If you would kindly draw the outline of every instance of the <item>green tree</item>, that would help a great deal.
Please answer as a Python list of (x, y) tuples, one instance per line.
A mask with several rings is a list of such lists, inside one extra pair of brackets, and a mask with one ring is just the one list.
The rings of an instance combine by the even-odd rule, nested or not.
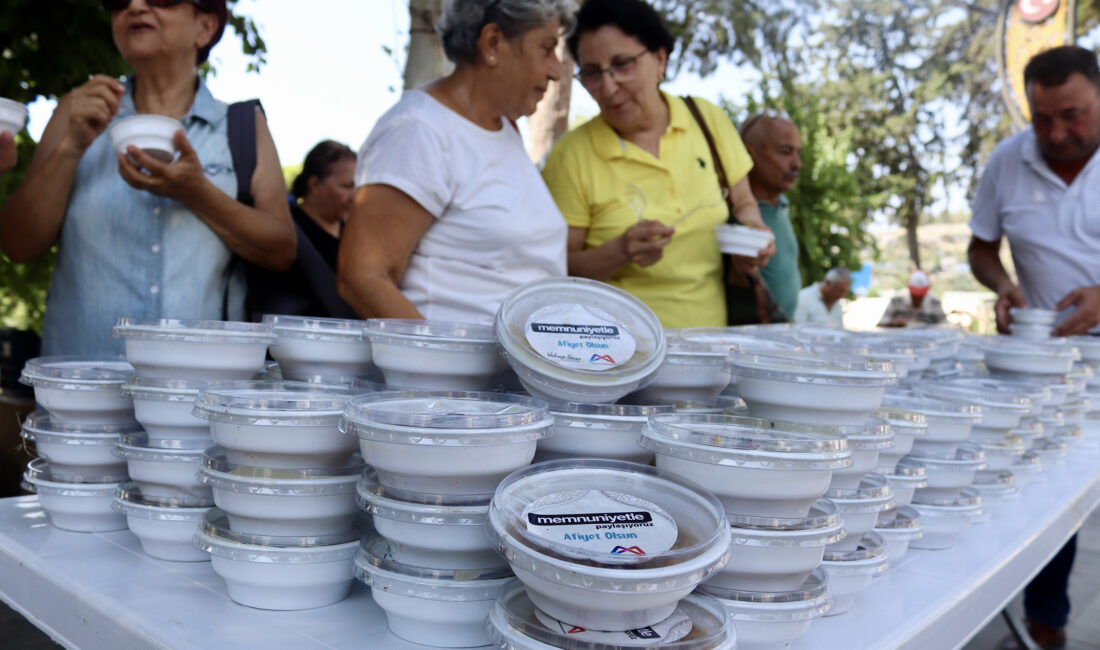
[[(86, 0), (6, 0), (0, 17), (0, 96), (28, 104), (41, 97), (56, 98), (86, 81), (91, 75), (102, 74), (117, 77), (130, 73), (128, 67), (116, 49), (111, 36), (109, 16), (97, 3)], [(14, 264), (6, 256), (0, 255), (0, 325), (41, 330), (46, 293), (51, 275), (54, 250), (42, 259), (32, 264)], [(232, 31), (240, 41), (243, 52), (249, 56), (249, 70), (257, 70), (265, 63), (266, 46), (254, 21), (234, 10), (237, 0), (229, 0), (230, 16), (227, 32)], [(0, 204), (5, 200), (21, 181), (36, 145), (25, 131), (17, 136), (19, 145), (19, 166), (0, 179)], [(207, 63), (201, 71), (211, 75), (213, 70)]]

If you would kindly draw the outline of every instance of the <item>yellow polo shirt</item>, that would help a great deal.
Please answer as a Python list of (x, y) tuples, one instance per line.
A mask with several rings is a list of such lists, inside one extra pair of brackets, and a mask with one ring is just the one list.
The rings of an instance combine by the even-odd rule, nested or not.
[[(670, 111), (670, 124), (660, 140), (658, 158), (620, 137), (600, 115), (562, 137), (551, 152), (542, 175), (568, 226), (587, 229), (586, 247), (596, 247), (619, 235), (639, 220), (628, 202), (628, 185), (639, 187), (647, 202), (642, 218), (672, 224), (698, 206), (706, 205), (679, 223), (659, 262), (645, 268), (631, 263), (612, 276), (608, 282), (634, 295), (651, 307), (666, 328), (726, 325), (726, 316), (721, 257), (713, 226), (727, 222), (728, 210), (720, 198), (718, 183), (706, 139), (682, 99), (662, 93)], [(697, 104), (713, 136), (731, 186), (746, 176), (753, 163), (725, 111), (709, 102), (696, 98)]]

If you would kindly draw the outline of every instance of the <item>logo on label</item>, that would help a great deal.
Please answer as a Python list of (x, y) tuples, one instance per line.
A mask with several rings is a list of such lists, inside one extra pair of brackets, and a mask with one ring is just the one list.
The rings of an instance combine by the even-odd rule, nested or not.
[(611, 325), (580, 325), (564, 323), (553, 324), (547, 323), (532, 322), (529, 327), (533, 332), (540, 333), (567, 334), (593, 336), (615, 337), (619, 335), (619, 328)]
[(643, 511), (633, 512), (601, 513), (552, 514), (546, 515), (532, 512), (528, 514), (528, 520), (532, 525), (541, 526), (570, 526), (588, 524), (643, 523), (653, 522), (652, 513)]
[(569, 634), (576, 634), (586, 632), (586, 629), (581, 627), (572, 627), (566, 632)]
[(616, 546), (612, 549), (611, 554), (621, 554), (628, 553), (636, 555), (647, 555), (641, 548), (637, 546), (627, 547), (620, 546)]
[(609, 355), (594, 354), (590, 357), (589, 361), (594, 363), (600, 361), (611, 364), (615, 364), (614, 359)]

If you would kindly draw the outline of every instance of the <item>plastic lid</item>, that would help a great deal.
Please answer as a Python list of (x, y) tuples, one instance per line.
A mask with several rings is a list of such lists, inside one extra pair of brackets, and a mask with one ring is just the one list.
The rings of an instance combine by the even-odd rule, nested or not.
[[(828, 575), (823, 568), (816, 568), (797, 590), (773, 592), (741, 590), (723, 588), (703, 583), (699, 587), (699, 591), (726, 601), (741, 603), (772, 604), (810, 602), (829, 597), (828, 582)], [(801, 620), (807, 617), (801, 617), (794, 619), (785, 619), (786, 610), (768, 611), (767, 621)], [(820, 612), (828, 611), (828, 606)]]
[(898, 460), (894, 469), (893, 476), (897, 477), (924, 478), (927, 476), (926, 466), (920, 461), (908, 456)]
[(90, 445), (113, 444), (114, 440), (123, 435), (138, 433), (143, 433), (144, 429), (138, 423), (116, 424), (91, 424), (79, 422), (61, 422), (44, 411), (34, 411), (26, 417), (22, 426), (22, 435), (25, 439), (48, 441), (53, 444)]
[(118, 477), (109, 478), (93, 481), (86, 481), (80, 476), (59, 480), (53, 476), (49, 461), (45, 458), (35, 458), (29, 462), (24, 472), (22, 485), (26, 491), (42, 494), (51, 494), (63, 496), (85, 496), (92, 495), (109, 496), (113, 494), (119, 483), (126, 479)]
[(196, 400), (193, 415), (197, 417), (219, 422), (246, 424), (271, 424), (318, 423), (318, 419), (335, 424), (347, 404), (352, 392), (349, 387), (337, 385), (322, 385), (300, 382), (239, 381), (211, 384), (200, 392)]
[(643, 447), (662, 454), (713, 464), (733, 464), (781, 469), (841, 469), (852, 465), (847, 438), (836, 427), (779, 422), (744, 416), (678, 413), (652, 416), (639, 444)]
[(116, 390), (130, 376), (134, 374), (134, 368), (124, 360), (117, 357), (95, 356), (54, 356), (29, 359), (24, 366), (19, 381), (25, 385), (63, 388), (80, 390), (99, 389)]
[(957, 378), (953, 381), (960, 384), (967, 383), (971, 386), (979, 389), (1002, 390), (1006, 388), (1013, 392), (1022, 393), (1031, 399), (1034, 407), (1040, 407), (1052, 400), (1054, 391), (1051, 382), (1043, 380), (1039, 380), (1028, 377), (997, 375), (998, 376), (978, 375), (973, 377)]
[[(893, 498), (893, 491), (884, 475), (872, 472), (867, 474), (862, 478), (858, 487), (849, 489), (843, 488), (834, 488), (827, 490), (825, 497), (835, 502), (880, 500)], [(841, 510), (847, 512), (851, 511), (847, 504), (838, 504)]]
[(1025, 391), (1012, 392), (1009, 386), (995, 380), (976, 378), (954, 378), (922, 382), (918, 388), (920, 392), (933, 397), (945, 397), (958, 399), (1003, 412), (1026, 413), (1032, 410), (1033, 404), (1031, 398), (1027, 396)]
[(984, 470), (976, 472), (972, 486), (980, 489), (998, 487), (1003, 488), (1007, 491), (1015, 491), (1015, 478), (1013, 472), (1009, 470)]
[(847, 550), (836, 550), (826, 549), (823, 561), (833, 563), (863, 562), (868, 560), (885, 559), (887, 551), (884, 539), (877, 533), (868, 531), (860, 541), (857, 549)]
[(1053, 453), (1056, 455), (1066, 455), (1068, 447), (1066, 442), (1055, 439), (1047, 438), (1042, 438), (1035, 441), (1032, 448), (1035, 451), (1042, 453)]
[(271, 326), (273, 332), (280, 337), (296, 338), (313, 340), (343, 342), (364, 342), (364, 321), (358, 320), (302, 316), (266, 314), (263, 318), (263, 323)]
[(357, 453), (349, 464), (339, 468), (299, 469), (279, 469), (254, 467), (234, 464), (227, 461), (223, 449), (214, 445), (204, 451), (198, 480), (217, 489), (255, 494), (290, 496), (318, 496), (350, 493), (354, 491), (356, 480), (366, 466)]
[(414, 347), (434, 349), (491, 350), (496, 348), (497, 344), (492, 327), (487, 325), (458, 322), (405, 319), (367, 319), (365, 326), (365, 334), (372, 342), (377, 341)]
[(728, 359), (732, 371), (735, 375), (801, 383), (812, 382), (816, 384), (876, 386), (889, 386), (897, 383), (897, 373), (892, 361), (833, 352), (813, 352), (801, 350), (793, 350), (780, 353), (767, 353), (745, 354), (731, 352)]
[(918, 436), (927, 435), (929, 427), (925, 413), (893, 405), (885, 405), (874, 411), (874, 417), (878, 418), (885, 422), (896, 435), (900, 434)]
[(837, 514), (838, 510), (837, 505), (829, 499), (818, 499), (811, 508), (807, 518), (777, 518), (742, 515), (726, 513), (726, 518), (733, 528), (748, 528), (760, 530), (789, 531), (802, 531), (829, 528), (836, 525), (839, 521)]
[(1041, 436), (1044, 430), (1042, 423), (1037, 420), (1028, 420), (1030, 421), (1021, 420), (1018, 426), (1010, 430), (1010, 434), (1022, 438)]
[(773, 338), (774, 334), (765, 333), (750, 327), (732, 327), (728, 328), (708, 327), (677, 329), (676, 336), (679, 340), (725, 346), (729, 349), (737, 349), (754, 352), (790, 350), (797, 350), (801, 347), (797, 342)]
[(981, 407), (963, 401), (957, 398), (940, 398), (925, 396), (918, 396), (911, 393), (902, 391), (896, 392), (886, 391), (883, 400), (883, 405), (897, 407), (923, 414), (929, 424), (944, 421), (979, 423), (981, 419)]
[(988, 337), (982, 341), (982, 348), (985, 353), (992, 352), (1003, 355), (1020, 356), (1035, 356), (1080, 359), (1080, 351), (1064, 338), (1053, 338), (1045, 340), (1024, 340), (1017, 337), (999, 335)]
[(285, 564), (336, 562), (350, 559), (354, 555), (359, 539), (369, 527), (364, 519), (358, 518), (350, 531), (337, 534), (317, 536), (274, 536), (249, 534), (230, 530), (227, 514), (218, 508), (210, 508), (204, 515), (194, 539), (196, 546), (212, 555), (240, 561)]
[(154, 497), (143, 495), (139, 487), (134, 482), (125, 482), (118, 486), (112, 508), (117, 512), (146, 519), (169, 521), (201, 521), (208, 509), (214, 505), (213, 500), (208, 498)]
[(548, 400), (550, 412), (556, 417), (560, 415), (571, 416), (575, 419), (614, 420), (623, 419), (647, 421), (649, 416), (653, 415), (674, 413), (677, 409), (674, 404), (666, 403), (594, 404), (570, 402), (564, 402)]
[(669, 339), (667, 345), (667, 350), (664, 363), (675, 365), (709, 365), (720, 366), (724, 364), (727, 353), (733, 348), (727, 345), (712, 343)]
[(179, 402), (193, 402), (202, 388), (210, 384), (210, 380), (194, 379), (173, 379), (142, 377), (135, 375), (128, 378), (122, 388), (122, 392), (140, 400), (149, 400)]
[(912, 505), (917, 506), (927, 506), (963, 509), (981, 509), (983, 501), (979, 492), (972, 487), (966, 487), (956, 496), (935, 496), (919, 491), (914, 494)]
[(1042, 466), (1042, 461), (1039, 454), (1032, 450), (1028, 450), (1023, 455), (1019, 457), (1013, 462), (1012, 467), (1018, 472), (1025, 468), (1034, 468), (1037, 470), (1041, 470)]
[(112, 335), (116, 338), (183, 341), (205, 343), (248, 343), (269, 345), (275, 342), (276, 338), (268, 324), (230, 321), (164, 319), (120, 318), (113, 328)]
[[(209, 445), (209, 441), (201, 440), (158, 440), (156, 445), (151, 445), (147, 434), (130, 434), (120, 437), (115, 446), (114, 455), (129, 460), (161, 462), (192, 462), (197, 464), (202, 461), (205, 447)], [(203, 444), (204, 448), (183, 446), (189, 443)]]
[(389, 542), (381, 536), (367, 535), (360, 543), (355, 556), (354, 576), (371, 587), (393, 594), (418, 598), (456, 602), (493, 600), (503, 585), (514, 577), (509, 567), (502, 567), (475, 569), (442, 569), (422, 567), (393, 561)]
[(985, 453), (980, 445), (968, 442), (961, 442), (953, 453), (915, 452), (911, 452), (910, 456), (927, 466), (984, 464), (986, 458)]
[(922, 522), (918, 511), (910, 506), (903, 506), (897, 510), (896, 515), (890, 522), (882, 523), (883, 522), (876, 523), (874, 529), (877, 533), (880, 529), (893, 530), (918, 530), (923, 528)]
[(987, 455), (999, 455), (1003, 454), (1014, 455), (1021, 455), (1026, 449), (1024, 440), (1018, 436), (1012, 435), (1008, 435), (1002, 437), (999, 443), (979, 443), (982, 449)]
[(378, 482), (376, 470), (368, 466), (356, 484), (357, 502), (360, 508), (378, 518), (415, 523), (441, 525), (485, 525), (492, 494), (451, 494), (443, 495), (415, 492), (384, 486)]

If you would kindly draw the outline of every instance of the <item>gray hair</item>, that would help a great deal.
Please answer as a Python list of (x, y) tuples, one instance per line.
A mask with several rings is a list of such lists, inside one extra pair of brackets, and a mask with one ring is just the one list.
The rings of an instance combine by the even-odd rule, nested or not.
[(442, 12), (435, 26), (447, 58), (454, 63), (475, 61), (478, 39), (484, 26), (491, 23), (498, 25), (506, 38), (512, 39), (531, 29), (546, 25), (557, 19), (561, 22), (563, 35), (567, 36), (572, 32), (578, 7), (575, 0), (445, 0)]
[(841, 267), (835, 267), (828, 271), (825, 276), (824, 281), (829, 284), (836, 285), (842, 282), (851, 280), (851, 273), (847, 268)]

